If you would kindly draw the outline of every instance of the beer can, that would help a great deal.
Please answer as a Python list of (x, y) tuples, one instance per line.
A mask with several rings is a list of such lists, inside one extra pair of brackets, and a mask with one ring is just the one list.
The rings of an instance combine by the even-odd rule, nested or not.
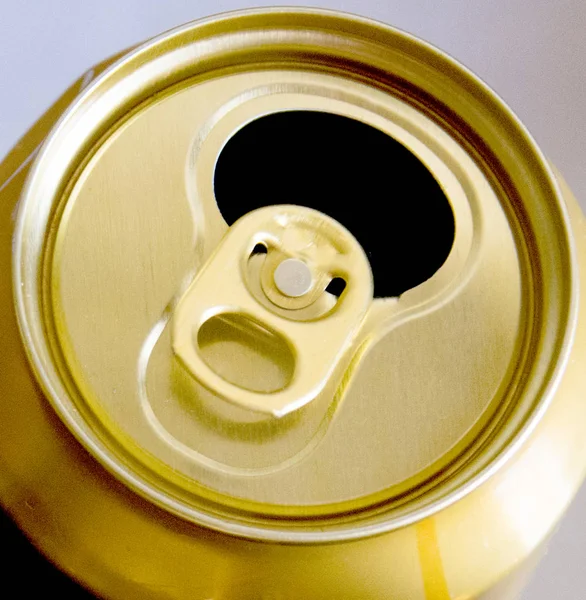
[(0, 504), (46, 558), (97, 596), (114, 600), (351, 600), (505, 600), (515, 598), (586, 474), (585, 307), (578, 290), (586, 272), (586, 224), (572, 192), (513, 113), (493, 91), (454, 59), (411, 35), (363, 18), (313, 9), (277, 8), (230, 13), (184, 25), (94, 67), (43, 116), (0, 165)]

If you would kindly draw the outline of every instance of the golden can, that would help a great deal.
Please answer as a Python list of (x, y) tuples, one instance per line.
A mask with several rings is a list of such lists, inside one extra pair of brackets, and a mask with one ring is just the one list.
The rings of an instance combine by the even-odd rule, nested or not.
[(218, 16), (182, 26), (94, 68), (49, 110), (0, 165), (0, 332), (0, 503), (46, 557), (98, 596), (115, 600), (378, 599), (385, 600), (514, 599), (586, 473), (586, 381), (581, 364), (586, 358), (586, 311), (578, 289), (586, 270), (586, 224), (572, 193), (512, 112), (488, 87), (450, 57), (412, 36), (369, 20), (320, 10), (263, 9)]

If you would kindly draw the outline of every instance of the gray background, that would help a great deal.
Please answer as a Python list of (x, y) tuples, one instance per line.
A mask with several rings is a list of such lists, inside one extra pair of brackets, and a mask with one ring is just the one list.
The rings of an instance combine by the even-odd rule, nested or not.
[[(321, 0), (319, 6), (348, 11), (378, 19), (408, 31), (440, 47), (472, 69), (499, 93), (527, 125), (545, 152), (562, 171), (582, 204), (586, 208), (586, 18), (586, 1), (579, 0)], [(0, 0), (0, 160), (38, 117), (72, 82), (92, 65), (118, 51), (183, 22), (218, 12), (252, 6), (235, 0), (210, 1), (150, 0)], [(524, 594), (523, 600), (583, 600), (586, 596), (586, 488), (583, 488), (549, 547), (549, 551)], [(310, 3), (289, 1), (290, 5)], [(256, 2), (256, 7), (272, 3)]]

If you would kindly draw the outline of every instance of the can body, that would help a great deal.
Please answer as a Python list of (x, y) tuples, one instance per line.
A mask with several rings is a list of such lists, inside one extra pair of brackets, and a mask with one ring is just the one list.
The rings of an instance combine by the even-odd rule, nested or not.
[[(214, 530), (169, 511), (132, 490), (80, 444), (47, 402), (46, 382), (39, 386), (31, 371), (13, 307), (12, 259), (16, 207), (37, 152), (53, 125), (81, 91), (79, 82), (37, 123), (0, 166), (0, 287), (2, 344), (0, 390), (0, 502), (31, 540), (50, 560), (100, 596), (115, 599), (266, 599), (389, 598), (399, 600), (514, 599), (537, 561), (544, 545), (586, 475), (586, 403), (582, 400), (586, 384), (580, 364), (586, 359), (586, 299), (577, 297), (575, 330), (550, 402), (530, 432), (518, 443), (514, 453), (497, 463), (475, 489), (441, 508), (403, 525), (377, 534), (301, 543), (294, 539), (268, 540)], [(575, 248), (574, 276), (578, 282), (586, 278), (586, 223), (579, 207), (560, 175), (555, 175), (568, 216), (569, 235)], [(95, 69), (96, 76), (111, 63), (107, 62)]]

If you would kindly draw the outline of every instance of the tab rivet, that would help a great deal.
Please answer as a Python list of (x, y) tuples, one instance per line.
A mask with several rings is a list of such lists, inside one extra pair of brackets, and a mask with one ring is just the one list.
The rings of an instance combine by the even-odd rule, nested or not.
[(294, 258), (290, 258), (281, 262), (276, 268), (273, 275), (275, 285), (282, 294), (291, 297), (296, 298), (304, 295), (310, 291), (313, 284), (313, 276), (310, 268), (304, 261)]

